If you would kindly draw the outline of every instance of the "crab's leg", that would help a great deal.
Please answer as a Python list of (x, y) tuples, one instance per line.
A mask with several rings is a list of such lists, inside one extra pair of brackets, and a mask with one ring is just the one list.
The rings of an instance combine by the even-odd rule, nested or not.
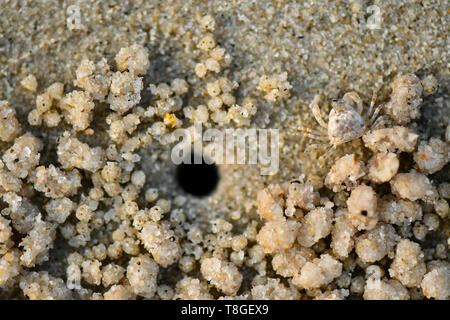
[(333, 146), (330, 147), (332, 148), (328, 148), (328, 149), (324, 154), (320, 156), (318, 160), (319, 162), (323, 162), (325, 160), (335, 151), (335, 147)]
[(308, 138), (315, 140), (324, 141), (324, 142), (327, 141), (326, 137), (322, 136), (319, 136), (308, 133), (304, 133), (304, 135)]
[[(327, 151), (317, 159), (320, 161), (321, 161), (325, 159), (331, 154), (330, 150), (334, 150), (332, 147), (332, 145), (327, 143), (314, 143), (309, 145), (305, 148), (304, 152), (309, 152), (310, 149), (317, 149), (326, 147), (327, 149)], [(332, 148), (329, 148), (330, 147)]]
[(350, 104), (353, 102), (355, 102), (357, 106), (357, 109), (358, 113), (362, 115), (363, 110), (363, 106), (362, 101), (358, 94), (354, 91), (344, 94), (343, 99), (346, 103)]
[(377, 127), (381, 126), (385, 124), (385, 118), (384, 120), (383, 116), (378, 117), (372, 124), (371, 127), (373, 129), (379, 128)]
[(368, 121), (369, 125), (372, 125), (376, 119), (380, 111), (383, 107), (383, 105), (380, 105), (376, 107), (375, 110), (370, 118), (369, 123)]
[(302, 127), (298, 128), (306, 137), (314, 139), (319, 140), (325, 141), (328, 140), (326, 135), (320, 132), (309, 129), (311, 128), (305, 127)]
[(374, 113), (374, 108), (377, 96), (377, 95), (376, 91), (374, 91), (372, 96), (369, 109), (367, 114), (367, 118), (371, 118), (373, 111)]
[(318, 130), (314, 130), (308, 127), (305, 126), (301, 127), (300, 127), (297, 129), (303, 132), (310, 133), (315, 135), (324, 136), (325, 138), (326, 134), (326, 133), (322, 131)]
[(326, 128), (327, 128), (327, 125), (323, 119), (320, 109), (318, 104), (320, 100), (320, 95), (316, 95), (310, 105), (313, 115), (321, 127)]

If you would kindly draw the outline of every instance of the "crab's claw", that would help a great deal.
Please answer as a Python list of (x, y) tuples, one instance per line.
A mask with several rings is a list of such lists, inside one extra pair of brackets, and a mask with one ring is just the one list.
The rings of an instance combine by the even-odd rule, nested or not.
[(323, 119), (319, 106), (319, 104), (321, 97), (320, 95), (316, 95), (310, 105), (310, 107), (314, 117), (321, 127), (322, 126), (323, 128), (327, 128), (327, 125)]
[(334, 109), (336, 113), (344, 112), (344, 111), (348, 110), (348, 106), (343, 100), (339, 100), (334, 99), (331, 103), (332, 108)]

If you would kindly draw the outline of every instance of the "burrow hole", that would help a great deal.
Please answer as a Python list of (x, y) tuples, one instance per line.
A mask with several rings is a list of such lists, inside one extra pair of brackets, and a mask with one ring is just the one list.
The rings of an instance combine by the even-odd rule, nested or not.
[(193, 152), (190, 156), (190, 164), (185, 162), (177, 166), (176, 171), (176, 180), (178, 184), (185, 192), (197, 197), (204, 197), (210, 195), (216, 188), (220, 178), (218, 169), (215, 164), (208, 164), (209, 161), (205, 162), (205, 155), (201, 159), (201, 163), (194, 163), (194, 156)]

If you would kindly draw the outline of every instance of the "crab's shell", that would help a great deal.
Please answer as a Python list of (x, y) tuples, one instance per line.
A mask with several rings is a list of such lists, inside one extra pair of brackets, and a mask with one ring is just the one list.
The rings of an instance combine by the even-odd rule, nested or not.
[(328, 136), (332, 144), (335, 146), (342, 144), (346, 142), (351, 141), (360, 137), (363, 135), (365, 128), (365, 122), (361, 115), (353, 108), (347, 108), (349, 109), (338, 112), (332, 109), (329, 115), (328, 130)]

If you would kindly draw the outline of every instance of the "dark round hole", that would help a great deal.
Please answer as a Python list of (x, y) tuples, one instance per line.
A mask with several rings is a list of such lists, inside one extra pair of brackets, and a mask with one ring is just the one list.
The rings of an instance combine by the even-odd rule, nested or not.
[(176, 178), (178, 183), (183, 190), (188, 193), (198, 197), (203, 197), (212, 193), (215, 189), (218, 183), (219, 177), (218, 167), (214, 164), (207, 164), (202, 157), (202, 164), (194, 164), (194, 155), (192, 154), (190, 164), (186, 163), (183, 163), (177, 166), (176, 171)]
[(368, 214), (369, 213), (365, 210), (361, 211), (361, 213), (363, 216), (367, 216)]

